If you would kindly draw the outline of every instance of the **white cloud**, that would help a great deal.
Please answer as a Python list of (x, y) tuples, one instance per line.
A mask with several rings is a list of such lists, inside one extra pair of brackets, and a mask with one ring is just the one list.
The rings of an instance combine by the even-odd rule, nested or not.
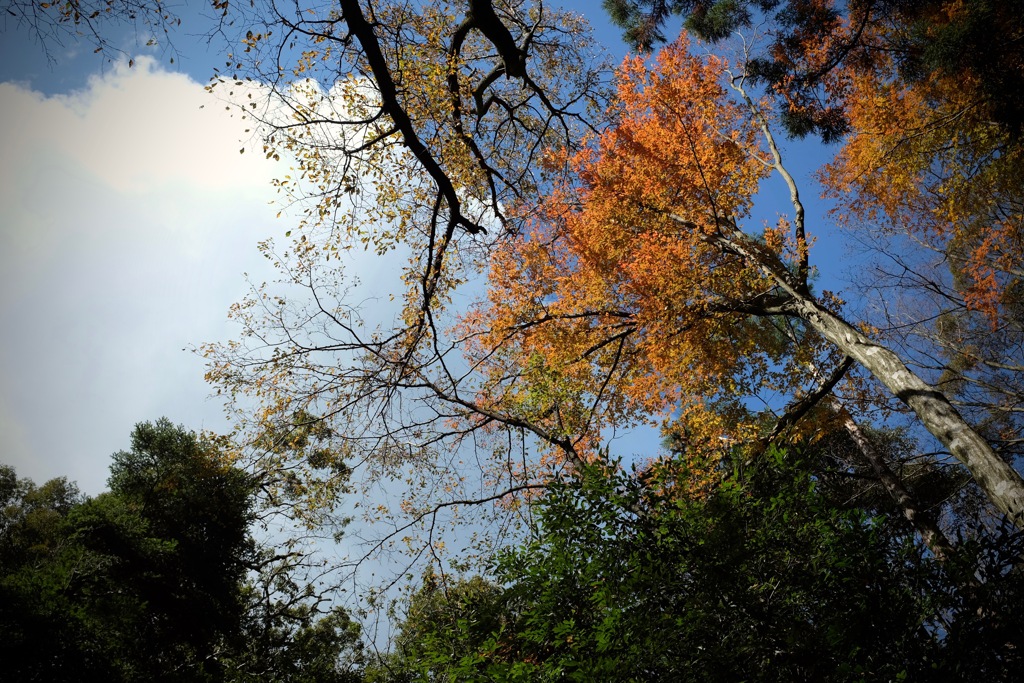
[(244, 271), (266, 278), (266, 266), (254, 247), (258, 240), (287, 229), (274, 219), (272, 176), (283, 171), (255, 154), (239, 155), (246, 124), (187, 77), (162, 71), (143, 58), (133, 69), (121, 65), (79, 92), (49, 98), (11, 83), (0, 84), (0, 208), (0, 318), (3, 322), (0, 361), (0, 459), (38, 481), (65, 474), (90, 494), (103, 490), (110, 453), (125, 447), (133, 424), (164, 415), (191, 428), (222, 428), (220, 406), (207, 400), (202, 361), (181, 349), (191, 344), (230, 337), (235, 332), (225, 321), (227, 307), (245, 292)]

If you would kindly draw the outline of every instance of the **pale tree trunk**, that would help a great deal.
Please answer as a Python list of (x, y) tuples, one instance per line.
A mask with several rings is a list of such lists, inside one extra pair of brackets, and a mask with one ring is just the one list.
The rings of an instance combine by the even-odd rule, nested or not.
[[(919, 509), (918, 503), (899, 477), (891, 469), (885, 459), (857, 423), (839, 398), (833, 396), (832, 401), (841, 424), (857, 448), (863, 461), (870, 466), (884, 489), (939, 562), (944, 562), (955, 552), (955, 548), (930, 514)], [(777, 423), (768, 441), (772, 441), (790, 426), (803, 417), (810, 408), (832, 393), (837, 383), (845, 376), (853, 361), (848, 357), (826, 378), (812, 362), (806, 365), (820, 383), (818, 387), (787, 408), (785, 414)], [(797, 336), (790, 331), (790, 341), (798, 343)]]
[[(750, 239), (732, 220), (720, 220), (718, 233), (704, 236), (705, 241), (743, 257), (750, 264), (757, 267), (791, 297), (786, 306), (788, 312), (802, 319), (845, 354), (864, 367), (917, 415), (927, 430), (941, 442), (955, 458), (965, 465), (991, 502), (1019, 528), (1024, 529), (1024, 480), (1018, 472), (999, 457), (984, 438), (963, 418), (941, 391), (929, 385), (908, 368), (896, 353), (869, 338), (844, 320), (821, 306), (810, 294), (807, 284), (807, 244), (805, 235), (804, 212), (795, 180), (785, 167), (768, 122), (744, 88), (744, 78), (740, 76), (732, 79), (732, 86), (743, 98), (764, 135), (773, 159), (772, 166), (787, 183), (795, 213), (794, 229), (798, 252), (796, 273), (791, 272), (775, 253)], [(685, 217), (671, 214), (672, 220), (703, 232)]]
[(787, 314), (800, 318), (843, 353), (865, 368), (916, 414), (926, 429), (942, 443), (955, 458), (966, 467), (989, 500), (1019, 528), (1024, 529), (1024, 480), (1018, 472), (999, 457), (984, 438), (964, 419), (941, 391), (923, 381), (893, 351), (873, 340), (837, 315), (823, 307), (808, 294), (806, 286), (788, 270), (778, 256), (766, 247), (753, 241), (734, 224), (722, 223), (720, 232), (709, 234), (684, 217), (670, 213), (669, 217), (681, 225), (702, 234), (706, 242), (741, 257), (760, 270), (788, 295), (787, 300), (774, 308), (772, 315)]
[(938, 526), (933, 518), (919, 509), (916, 501), (900, 479), (889, 467), (881, 455), (843, 406), (839, 406), (839, 414), (844, 428), (856, 445), (864, 458), (871, 466), (883, 487), (900, 509), (903, 515), (915, 529), (925, 544), (932, 552), (937, 560), (944, 562), (953, 554), (954, 548), (946, 536)]
[(965, 466), (993, 504), (1019, 528), (1024, 528), (1024, 480), (1018, 472), (998, 456), (987, 442), (959, 413), (942, 392), (923, 381), (891, 350), (872, 340), (840, 317), (828, 311), (809, 298), (795, 294), (792, 304), (797, 315), (845, 354), (864, 367), (917, 415), (927, 430), (941, 442), (957, 460)]

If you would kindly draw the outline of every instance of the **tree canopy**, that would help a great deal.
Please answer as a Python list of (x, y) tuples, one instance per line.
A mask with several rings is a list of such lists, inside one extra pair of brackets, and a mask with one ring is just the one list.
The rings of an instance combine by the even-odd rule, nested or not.
[(0, 618), (4, 675), (17, 680), (78, 681), (84, 678), (117, 681), (243, 681), (257, 675), (263, 680), (358, 680), (344, 667), (360, 662), (358, 631), (341, 608), (324, 617), (301, 586), (300, 563), (275, 560), (273, 551), (259, 551), (249, 531), (256, 515), (256, 490), (251, 476), (229, 464), (212, 444), (164, 419), (135, 426), (130, 450), (115, 453), (107, 492), (88, 499), (63, 478), (40, 485), (18, 478), (11, 467), (0, 467)]
[[(834, 489), (809, 475), (809, 460), (774, 450), (746, 466), (740, 457), (727, 463), (721, 486), (704, 499), (682, 497), (667, 482), (689, 475), (685, 461), (664, 462), (656, 473), (588, 466), (578, 477), (556, 481), (538, 502), (539, 528), (527, 543), (497, 556), (494, 584), (475, 578), (452, 582), (444, 593), (431, 575), (410, 602), (387, 680), (530, 681), (791, 681), (1011, 679), (1019, 661), (1020, 622), (1013, 615), (1022, 596), (1018, 577), (1003, 572), (1015, 550), (967, 546), (958, 562), (939, 564), (912, 543), (912, 534), (872, 507), (847, 507)], [(963, 588), (980, 559), (991, 580), (979, 594)]]
[[(585, 58), (582, 23), (537, 3), (342, 4), (332, 13), (273, 17), (284, 36), (260, 32), (247, 39), (255, 69), (291, 108), (291, 122), (266, 118), (268, 154), (295, 153), (302, 177), (280, 182), (309, 201), (309, 212), (284, 251), (265, 245), (287, 282), (309, 292), (307, 302), (287, 287), (258, 288), (232, 312), (245, 331), (239, 343), (209, 347), (211, 381), (228, 394), (256, 396), (263, 406), (246, 423), (254, 436), (300, 412), (331, 423), (340, 443), (377, 478), (401, 471), (448, 496), (415, 500), (416, 484), (403, 506), (415, 521), (461, 501), (486, 500), (536, 484), (557, 467), (582, 464), (598, 452), (607, 429), (654, 423), (687, 436), (695, 456), (720, 442), (793, 438), (816, 425), (794, 419), (833, 393), (859, 413), (899, 403), (963, 466), (1000, 513), (1019, 520), (1024, 504), (1024, 484), (1001, 447), (1013, 441), (1012, 410), (1001, 410), (1003, 438), (970, 421), (986, 409), (965, 405), (963, 393), (880, 332), (875, 319), (844, 318), (851, 309), (835, 293), (815, 291), (814, 239), (850, 215), (809, 216), (776, 134), (801, 106), (787, 83), (841, 110), (849, 136), (835, 165), (825, 171), (826, 187), (871, 212), (870, 178), (893, 180), (885, 197), (898, 197), (903, 176), (864, 155), (870, 140), (858, 102), (877, 102), (850, 89), (864, 80), (924, 93), (929, 79), (905, 76), (904, 62), (877, 57), (896, 24), (927, 16), (882, 5), (844, 14), (827, 3), (762, 3), (758, 6), (778, 42), (766, 49), (791, 69), (825, 59), (829, 66), (811, 83), (768, 79), (755, 44), (729, 61), (683, 36), (650, 59), (630, 58), (616, 71), (614, 92), (602, 88), (600, 65)], [(364, 246), (409, 255), (395, 321), (369, 331), (345, 298), (344, 252)], [(765, 177), (781, 178), (792, 213), (763, 228), (749, 218)], [(979, 287), (984, 270), (956, 267), (951, 287), (969, 312), (986, 315)], [(850, 43), (835, 64), (813, 50), (813, 37), (835, 28)], [(752, 27), (754, 3), (734, 3), (729, 28)], [(883, 235), (877, 212), (866, 214), (856, 228)], [(477, 306), (454, 305), (489, 277)], [(466, 457), (484, 464), (482, 480), (464, 476)], [(713, 13), (709, 3), (681, 3), (663, 8)], [(296, 64), (275, 45), (307, 46)], [(926, 162), (908, 161), (908, 188), (921, 187), (912, 174)], [(1001, 349), (1011, 369), (1016, 348), (1011, 338)], [(993, 375), (960, 371), (965, 384)], [(751, 411), (751, 400), (766, 400), (767, 410)], [(725, 30), (704, 32), (709, 39), (724, 40)], [(934, 219), (946, 215), (938, 204), (926, 214)], [(999, 413), (998, 389), (986, 403)]]
[[(188, 437), (140, 434), (138, 448), (115, 461), (110, 498), (84, 502), (64, 483), (14, 494), (23, 509), (38, 497), (46, 511), (18, 534), (45, 534), (91, 509), (132, 541), (137, 576), (197, 578), (152, 599), (209, 606), (211, 632), (176, 633), (174, 619), (149, 624), (203, 667), (215, 637), (248, 608), (239, 586), (252, 489), (288, 508), (309, 529), (325, 529), (359, 508), (369, 531), (351, 566), (404, 546), (399, 578), (426, 563), (438, 569), (410, 599), (394, 648), (368, 675), (384, 680), (564, 677), (645, 680), (767, 678), (1007, 678), (1019, 647), (1019, 543), (1024, 521), (1021, 286), (1021, 32), (1019, 4), (971, 0), (605, 0), (611, 16), (642, 51), (612, 69), (596, 54), (585, 20), (538, 0), (342, 0), (326, 5), (258, 2), (236, 12), (241, 44), (209, 86), (214, 93), (256, 82), (271, 94), (239, 106), (264, 137), (267, 158), (291, 158), (294, 170), (275, 184), (302, 215), (280, 243), (260, 246), (282, 275), (278, 283), (259, 283), (229, 314), (242, 327), (237, 340), (204, 346), (210, 380), (238, 420), (231, 456), (253, 476), (235, 492), (232, 470), (200, 459), (153, 470), (150, 455), (190, 449)], [(265, 590), (245, 666), (314, 651), (309, 670), (325, 676), (355, 636), (343, 612), (313, 624), (303, 601), (278, 603), (281, 587)], [(840, 229), (877, 248), (883, 279), (837, 293), (818, 284), (838, 266), (818, 257), (815, 242)], [(375, 255), (398, 270), (387, 304), (360, 307), (345, 264)], [(796, 172), (782, 137), (789, 133), (837, 144), (813, 184)], [(664, 443), (636, 446), (628, 474), (609, 448), (623, 432), (658, 429)], [(477, 577), (448, 582), (446, 571), (489, 559), (498, 583)], [(471, 540), (444, 532), (469, 516), (481, 534)], [(809, 210), (805, 197), (821, 187), (835, 210)], [(213, 516), (217, 524), (195, 525), (183, 517), (192, 505)], [(517, 550), (500, 550), (517, 527), (531, 539)], [(671, 16), (685, 15), (685, 31), (668, 41)], [(367, 592), (371, 605), (401, 578)], [(766, 196), (787, 213), (764, 217)], [(652, 637), (651, 622), (674, 638)]]

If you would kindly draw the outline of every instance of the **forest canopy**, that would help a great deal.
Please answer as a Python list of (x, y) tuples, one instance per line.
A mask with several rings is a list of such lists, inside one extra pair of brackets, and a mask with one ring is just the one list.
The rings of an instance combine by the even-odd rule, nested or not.
[[(541, 485), (551, 473), (598, 459), (608, 434), (647, 424), (687, 445), (695, 461), (706, 458), (695, 491), (713, 482), (719, 443), (790, 443), (873, 426), (882, 414), (903, 414), (922, 436), (921, 449), (935, 465), (958, 461), (997, 512), (1021, 523), (1024, 485), (1016, 468), (1019, 332), (1015, 311), (1019, 218), (1011, 180), (1017, 138), (980, 85), (942, 89), (942, 82), (973, 77), (975, 65), (937, 63), (906, 36), (940, 31), (987, 9), (959, 3), (854, 3), (844, 10), (827, 3), (633, 3), (612, 15), (625, 25), (660, 26), (671, 11), (686, 14), (693, 30), (650, 55), (627, 58), (609, 80), (589, 49), (582, 20), (539, 3), (342, 4), (327, 13), (272, 17), (278, 32), (247, 36), (250, 76), (272, 84), (291, 109), (292, 123), (266, 119), (268, 154), (295, 154), (296, 175), (279, 182), (308, 208), (287, 246), (264, 245), (283, 282), (256, 289), (231, 312), (244, 331), (236, 342), (206, 346), (210, 381), (226, 395), (255, 397), (261, 407), (240, 417), (251, 442), (306, 421), (328, 424), (338, 453), (366, 465), (366, 487), (400, 474), (413, 482), (397, 516), (414, 523), (469, 500), (492, 501)], [(836, 266), (814, 260), (814, 241), (843, 226), (867, 241), (893, 239), (899, 229), (922, 250), (878, 254), (907, 320), (869, 315), (871, 290), (818, 291), (814, 282)], [(394, 319), (366, 324), (346, 296), (345, 259), (360, 247), (406, 255)], [(814, 132), (843, 141), (833, 163), (821, 166), (820, 183), (839, 200), (834, 212), (811, 216), (781, 143), (787, 133)], [(942, 538), (929, 513), (918, 509), (905, 488), (866, 447), (864, 453), (928, 539)], [(765, 227), (750, 217), (769, 177), (780, 178), (790, 210)], [(843, 125), (799, 127), (792, 117), (830, 118), (837, 111)], [(725, 17), (728, 31), (706, 28), (711, 16)], [(294, 64), (284, 45), (306, 48)]]
[[(260, 244), (281, 278), (258, 284), (229, 311), (239, 337), (203, 345), (209, 383), (226, 400), (236, 431), (216, 441), (223, 474), (245, 471), (249, 488), (233, 505), (243, 542), (250, 495), (286, 512), (299, 529), (336, 539), (350, 517), (363, 544), (331, 569), (351, 573), (364, 609), (375, 610), (408, 586), (394, 608), (395, 636), (357, 672), (368, 680), (797, 680), (1010, 678), (1023, 651), (1020, 639), (1024, 329), (1021, 298), (1024, 211), (1020, 96), (1024, 85), (1020, 4), (970, 0), (606, 0), (604, 7), (636, 51), (616, 65), (605, 63), (585, 19), (541, 0), (341, 0), (223, 6), (219, 31), (238, 34), (226, 67), (208, 86), (216, 95), (255, 82), (270, 99), (238, 107), (263, 138), (265, 155), (293, 164), (275, 186), (295, 211), (284, 238)], [(387, 303), (366, 305), (350, 264), (375, 257), (393, 275)], [(819, 256), (821, 244), (841, 232), (871, 249), (848, 264)], [(136, 480), (131, 458), (120, 458), (111, 481), (113, 495)], [(54, 484), (53, 510), (95, 505)], [(812, 158), (795, 158), (794, 137), (816, 138)], [(16, 509), (38, 493), (34, 485), (14, 483)], [(216, 574), (243, 588), (249, 575), (233, 566)], [(351, 632), (340, 612), (326, 633)], [(389, 578), (362, 579), (384, 563)], [(280, 600), (286, 580), (263, 594)]]

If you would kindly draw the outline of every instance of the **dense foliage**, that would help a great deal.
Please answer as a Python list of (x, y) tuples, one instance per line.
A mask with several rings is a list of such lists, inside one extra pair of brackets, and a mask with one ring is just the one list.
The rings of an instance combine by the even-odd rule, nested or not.
[(588, 468), (578, 477), (557, 481), (538, 503), (540, 529), (528, 543), (498, 556), (493, 584), (475, 578), (442, 585), (431, 575), (412, 599), (390, 668), (403, 674), (386, 680), (505, 681), (746, 681), (1013, 680), (1022, 663), (1024, 584), (1014, 566), (1024, 538), (1009, 531), (961, 546), (957, 559), (941, 563), (919, 546), (899, 521), (870, 509), (847, 505), (807, 470), (811, 462), (774, 450), (752, 463), (736, 452), (723, 462), (721, 485), (704, 500), (679, 495), (678, 483), (688, 475), (683, 461), (667, 462), (645, 472)]
[[(117, 679), (414, 680), (1011, 680), (1021, 667), (1024, 410), (1024, 176), (1021, 3), (976, 0), (605, 0), (629, 41), (650, 51), (667, 39), (667, 20), (682, 14), (688, 29), (655, 53), (628, 57), (614, 73), (594, 58), (586, 22), (531, 0), (339, 0), (325, 5), (254, 3), (238, 15), (244, 53), (228, 64), (269, 88), (273, 107), (243, 106), (265, 137), (267, 158), (291, 156), (296, 170), (276, 184), (303, 212), (284, 249), (263, 243), (283, 282), (255, 287), (230, 313), (243, 327), (238, 341), (206, 346), (210, 382), (233, 401), (247, 478), (193, 437), (162, 423), (137, 430), (132, 452), (116, 455), (109, 493), (88, 501), (60, 479), (38, 487), (3, 472), (2, 613), (13, 672), (64, 681), (82, 670)], [(250, 542), (256, 489), (313, 528), (328, 524), (348, 493), (357, 493), (369, 528), (382, 531), (356, 565), (401, 542), (411, 552), (401, 574), (426, 557), (439, 567), (408, 600), (390, 652), (361, 672), (357, 628), (341, 610), (319, 619), (314, 597)], [(814, 242), (839, 227), (876, 248), (882, 274), (841, 294), (822, 289)], [(366, 324), (349, 298), (345, 254), (371, 252), (408, 257), (391, 292), (396, 308)], [(519, 522), (528, 540), (505, 548), (499, 532), (477, 544), (494, 576), (451, 579), (442, 536), (467, 511), (503, 533)], [(836, 210), (811, 213), (780, 136), (815, 134), (838, 147), (816, 176)], [(636, 426), (659, 429), (668, 445), (639, 453), (631, 470), (609, 455), (608, 436)], [(759, 205), (775, 192), (788, 213), (764, 218)], [(887, 428), (895, 415), (914, 426), (896, 438)], [(224, 73), (210, 87), (242, 87), (241, 77)], [(73, 2), (60, 18), (77, 23)]]
[[(17, 476), (11, 467), (0, 468), (0, 632), (4, 676), (27, 681), (202, 681), (249, 680), (257, 673), (261, 680), (344, 680), (341, 654), (358, 657), (358, 631), (341, 610), (321, 619), (285, 566), (269, 561), (250, 535), (256, 504), (252, 477), (225, 462), (210, 444), (165, 420), (137, 425), (132, 435), (131, 449), (114, 454), (108, 491), (94, 498), (85, 498), (66, 479), (56, 479), (39, 486)], [(275, 575), (276, 584), (265, 587), (262, 575)]]

